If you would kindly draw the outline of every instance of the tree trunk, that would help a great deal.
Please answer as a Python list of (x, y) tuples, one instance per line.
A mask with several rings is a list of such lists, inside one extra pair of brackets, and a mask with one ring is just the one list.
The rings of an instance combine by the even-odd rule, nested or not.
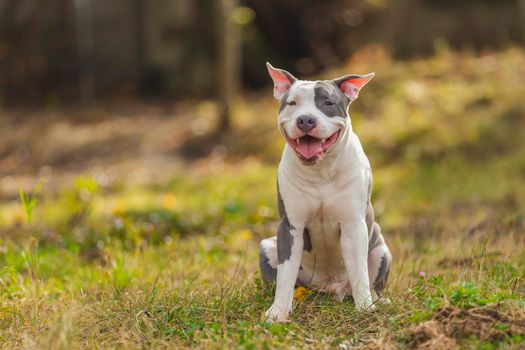
[(92, 7), (91, 0), (74, 0), (75, 16), (76, 36), (79, 67), (79, 92), (81, 103), (85, 105), (91, 105), (95, 103), (96, 87), (94, 65), (93, 66), (94, 54), (93, 29), (92, 22)]
[(239, 28), (231, 20), (231, 15), (237, 5), (237, 0), (216, 0), (216, 15), (218, 39), (218, 65), (217, 94), (219, 102), (219, 130), (223, 131), (231, 127), (231, 119), (232, 107), (235, 97), (238, 92), (239, 86), (240, 47), (239, 32)]

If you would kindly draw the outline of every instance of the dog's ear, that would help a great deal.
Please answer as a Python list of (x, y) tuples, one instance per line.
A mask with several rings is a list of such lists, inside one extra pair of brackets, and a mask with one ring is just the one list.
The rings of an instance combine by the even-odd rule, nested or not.
[(371, 73), (364, 75), (349, 75), (338, 78), (333, 80), (333, 81), (339, 88), (351, 101), (355, 100), (358, 96), (359, 92), (363, 86), (367, 84), (375, 75), (375, 73)]
[(273, 81), (274, 85), (273, 95), (277, 100), (281, 100), (283, 96), (297, 79), (291, 74), (285, 70), (279, 69), (274, 68), (271, 64), (267, 62), (266, 64), (269, 74)]

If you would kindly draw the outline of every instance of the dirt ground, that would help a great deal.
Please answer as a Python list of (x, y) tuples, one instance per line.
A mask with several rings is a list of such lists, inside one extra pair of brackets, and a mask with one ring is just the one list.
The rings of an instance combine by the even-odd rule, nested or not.
[[(149, 183), (162, 180), (169, 174), (183, 167), (185, 160), (196, 159), (182, 146), (189, 136), (195, 136), (207, 131), (209, 126), (202, 119), (209, 119), (210, 111), (203, 110), (196, 117), (194, 109), (191, 114), (188, 107), (172, 103), (148, 104), (136, 103), (84, 109), (74, 108), (54, 111), (36, 110), (32, 111), (20, 110), (0, 111), (0, 198), (9, 199), (17, 196), (18, 188), (31, 189), (40, 178), (46, 182), (46, 188), (56, 188), (79, 174), (93, 176), (100, 182), (109, 184), (119, 181), (135, 183)], [(200, 109), (213, 109), (212, 103)], [(210, 149), (202, 152), (214, 151)]]

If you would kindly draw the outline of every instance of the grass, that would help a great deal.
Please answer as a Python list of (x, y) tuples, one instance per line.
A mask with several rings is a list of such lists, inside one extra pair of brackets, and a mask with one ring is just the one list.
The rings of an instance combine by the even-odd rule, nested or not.
[(26, 214), (27, 219), (28, 223), (31, 223), (32, 219), (33, 210), (36, 205), (37, 201), (36, 200), (36, 196), (41, 189), (42, 184), (40, 182), (35, 189), (34, 189), (32, 194), (28, 195), (26, 195), (21, 187), (19, 187), (19, 197), (23, 207)]
[(378, 80), (363, 92), (351, 117), (374, 167), (374, 204), (395, 260), (384, 301), (374, 312), (356, 312), (350, 299), (339, 303), (322, 294), (306, 293), (297, 299), (290, 323), (268, 324), (262, 315), (272, 302), (273, 290), (262, 283), (258, 270), (258, 241), (276, 231), (275, 168), (282, 143), (271, 118), (262, 123), (257, 111), (276, 107), (269, 98), (251, 97), (238, 105), (237, 130), (221, 141), (229, 154), (218, 157), (216, 153), (168, 176), (164, 182), (148, 184), (107, 183), (84, 175), (54, 191), (45, 187), (25, 198), (35, 202), (30, 215), (19, 200), (6, 201), (0, 205), (0, 346), (7, 348), (231, 348), (254, 349), (287, 348), (415, 348), (518, 349), (525, 345), (525, 255), (524, 218), (525, 142), (521, 134), (525, 124), (523, 52), (515, 49), (483, 57), (440, 51), (435, 57), (403, 63), (393, 62), (378, 49), (369, 49), (347, 63), (360, 72), (365, 65), (379, 66)]

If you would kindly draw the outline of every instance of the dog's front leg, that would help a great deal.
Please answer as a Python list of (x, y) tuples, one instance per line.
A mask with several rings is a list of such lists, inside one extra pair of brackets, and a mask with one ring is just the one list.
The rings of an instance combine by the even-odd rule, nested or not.
[(272, 321), (284, 321), (292, 310), (294, 288), (296, 283), (301, 262), (303, 246), (303, 233), (304, 225), (294, 225), (288, 221), (286, 215), (281, 221), (277, 236), (277, 242), (278, 260), (276, 284), (276, 290), (274, 302), (270, 308), (266, 312), (266, 318)]
[(343, 259), (348, 276), (354, 301), (357, 309), (360, 310), (373, 307), (368, 270), (368, 235), (367, 226), (364, 218), (359, 218), (354, 220), (350, 220), (341, 225), (341, 246)]

